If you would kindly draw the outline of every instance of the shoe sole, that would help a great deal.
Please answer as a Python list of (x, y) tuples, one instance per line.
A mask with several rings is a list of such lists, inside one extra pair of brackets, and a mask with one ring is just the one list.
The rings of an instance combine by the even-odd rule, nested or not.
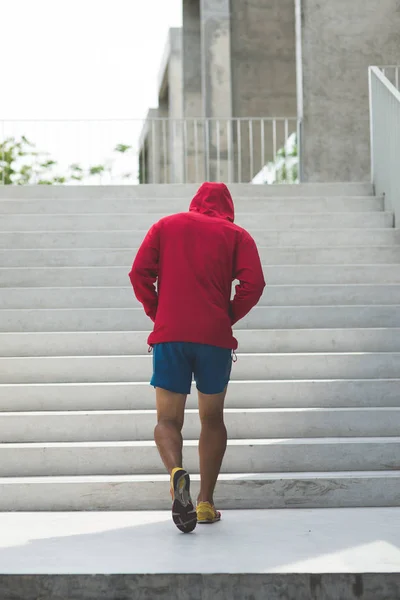
[(184, 533), (189, 533), (193, 531), (197, 524), (197, 514), (191, 499), (190, 492), (190, 479), (189, 474), (185, 471), (179, 471), (174, 475), (173, 488), (173, 493), (172, 518), (177, 528)]

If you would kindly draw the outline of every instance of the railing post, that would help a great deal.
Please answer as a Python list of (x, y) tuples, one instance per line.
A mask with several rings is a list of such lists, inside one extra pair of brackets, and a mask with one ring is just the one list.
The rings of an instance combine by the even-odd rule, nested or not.
[(371, 182), (374, 187), (375, 185), (374, 162), (374, 116), (373, 112), (372, 91), (372, 69), (373, 68), (369, 67), (368, 72), (369, 96), (369, 108), (370, 130), (370, 158)]

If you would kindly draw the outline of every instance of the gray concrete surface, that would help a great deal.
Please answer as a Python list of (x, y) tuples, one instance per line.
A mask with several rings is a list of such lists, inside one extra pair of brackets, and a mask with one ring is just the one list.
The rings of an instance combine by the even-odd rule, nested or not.
[[(400, 371), (400, 353), (393, 352), (373, 353), (350, 353), (294, 353), (272, 354), (264, 353), (240, 354), (232, 369), (232, 380), (293, 380), (360, 379), (395, 378)], [(106, 356), (50, 357), (0, 357), (0, 383), (30, 383), (121, 382), (136, 381), (147, 382), (151, 379), (152, 367), (152, 357), (144, 355), (132, 356)]]
[(187, 122), (185, 136), (186, 146), (185, 169), (185, 180), (191, 182), (202, 181), (206, 179), (204, 164), (204, 154), (200, 159), (199, 152), (204, 153), (204, 131), (198, 124), (196, 118), (204, 116), (204, 107), (202, 97), (202, 72), (200, 0), (183, 0), (182, 6), (183, 80), (183, 116), (187, 119), (191, 119)]
[(295, 36), (295, 17), (293, 0), (231, 0), (232, 69), (232, 85), (233, 113), (235, 117), (295, 117), (297, 112), (296, 97)]
[[(328, 264), (398, 264), (400, 260), (400, 248), (391, 246), (375, 247), (328, 247), (324, 248), (304, 247), (288, 247), (277, 248), (258, 247), (263, 265)], [(137, 248), (127, 249), (106, 249), (40, 250), (0, 250), (0, 263), (3, 267), (52, 267), (56, 266), (65, 267), (97, 267), (130, 266), (137, 252)], [(132, 306), (132, 292), (129, 296), (130, 302), (127, 306)]]
[[(19, 199), (23, 200), (48, 198), (69, 200), (74, 198), (87, 199), (141, 199), (150, 200), (179, 198), (190, 200), (198, 190), (198, 184), (173, 185), (163, 184), (159, 185), (133, 186), (125, 185), (97, 186), (93, 185), (87, 186), (45, 186), (39, 185), (17, 186), (0, 186), (0, 199)], [(373, 188), (371, 184), (363, 182), (355, 183), (314, 183), (295, 185), (270, 185), (230, 184), (229, 188), (234, 198), (245, 198), (295, 197), (353, 196), (360, 196), (373, 195)]]
[[(229, 118), (233, 116), (232, 95), (231, 46), (231, 13), (229, 0), (200, 0), (201, 29), (202, 79), (203, 115), (210, 118)], [(206, 174), (206, 179), (214, 181), (229, 181), (233, 172), (233, 153), (232, 138), (229, 136), (227, 126), (217, 130), (217, 125), (211, 121), (207, 132), (206, 147), (206, 159), (209, 164)]]
[(202, 600), (210, 598), (220, 600), (281, 600), (284, 594), (285, 600), (337, 600), (340, 593), (340, 600), (353, 600), (362, 592), (364, 600), (391, 600), (400, 594), (400, 576), (396, 574), (347, 574), (319, 575), (309, 574), (269, 575), (262, 574), (240, 575), (82, 575), (4, 576), (0, 577), (0, 590), (3, 600), (13, 600), (17, 597), (26, 600), (54, 600), (58, 594), (57, 598), (72, 600), (115, 600), (118, 593), (118, 600), (139, 600), (156, 597), (160, 600), (186, 600), (190, 596), (190, 600)]
[(171, 120), (169, 123), (169, 152), (170, 174), (169, 183), (175, 184), (184, 182), (184, 150), (183, 125), (181, 121), (183, 114), (184, 83), (183, 78), (183, 56), (182, 29), (178, 28), (172, 28), (169, 33), (170, 45), (170, 53), (168, 65), (168, 115)]
[(375, 0), (327, 0), (323, 2), (316, 0), (297, 0), (301, 3), (303, 102), (304, 106), (302, 152), (304, 181), (354, 181), (369, 180), (370, 174), (368, 84), (368, 66), (398, 64), (400, 60), (400, 13), (398, 0), (381, 0), (378, 11)]
[[(245, 329), (298, 329), (358, 327), (400, 327), (400, 305), (339, 305), (335, 304), (331, 306), (325, 305), (297, 306), (295, 310), (289, 306), (258, 306), (241, 321), (240, 328)], [(2, 319), (0, 323), (0, 332), (49, 332), (64, 331), (68, 332), (79, 331), (148, 331), (150, 321), (141, 308), (64, 308), (60, 309), (2, 309)], [(295, 269), (303, 269), (307, 273), (312, 267), (295, 267)], [(331, 267), (334, 272), (347, 267)], [(286, 267), (274, 267), (279, 271)], [(351, 271), (346, 273), (351, 277)], [(288, 274), (297, 272), (292, 270)]]
[[(306, 329), (236, 330), (235, 335), (239, 342), (239, 351), (246, 353), (343, 352), (400, 352), (400, 328), (369, 328)], [(124, 332), (108, 331), (104, 332), (60, 332), (0, 333), (0, 357), (68, 356), (99, 356), (142, 355), (146, 350), (149, 331), (122, 331)], [(255, 398), (250, 389), (247, 406), (251, 407)], [(311, 292), (320, 286), (310, 286)], [(34, 403), (32, 410), (36, 410)], [(229, 397), (234, 392), (230, 391)], [(132, 403), (134, 394), (132, 391)]]
[[(340, 406), (351, 407), (398, 407), (400, 378), (386, 379), (379, 378), (374, 380), (369, 379), (357, 380), (286, 380), (234, 381), (230, 383), (226, 406), (240, 408), (244, 406), (259, 407), (336, 407)], [(65, 383), (27, 384), (0, 384), (0, 406), (2, 411), (59, 410), (106, 410), (111, 406), (115, 409), (154, 409), (154, 391), (147, 382), (75, 383), (70, 384)], [(198, 405), (194, 386), (187, 402), (188, 409)]]
[(203, 114), (208, 117), (224, 117), (229, 118), (232, 114), (232, 88), (231, 65), (231, 23), (230, 4), (229, 0), (200, 0), (201, 30), (202, 71), (203, 83), (203, 101), (204, 105)]
[[(374, 507), (398, 506), (398, 491), (400, 483), (400, 474), (396, 471), (357, 472), (263, 473), (221, 474), (216, 491), (216, 502), (221, 510), (231, 509), (330, 508), (358, 507), (362, 499), (363, 506)], [(77, 511), (168, 510), (170, 502), (168, 491), (168, 475), (129, 475), (77, 476), (16, 477), (0, 478), (0, 511)], [(193, 496), (199, 492), (199, 475), (191, 474)]]
[[(400, 230), (390, 229), (349, 229), (292, 230), (271, 230), (253, 229), (252, 234), (257, 244), (267, 247), (298, 247), (311, 246), (316, 248), (345, 246), (349, 247), (360, 246), (378, 247), (383, 246), (397, 246), (400, 241)], [(5, 249), (12, 247), (20, 249), (64, 249), (70, 247), (93, 249), (104, 248), (128, 248), (139, 247), (147, 232), (146, 230), (111, 230), (109, 231), (79, 231), (47, 232), (43, 231), (23, 232), (1, 232), (0, 239), (0, 248)]]
[(201, 117), (204, 113), (204, 109), (202, 101), (202, 72), (201, 49), (201, 34), (200, 11), (200, 4), (199, 0), (183, 0), (183, 10), (182, 14), (183, 24), (182, 28), (183, 80), (184, 98), (183, 113), (184, 117)]
[[(189, 211), (191, 197), (178, 199), (166, 197), (162, 199), (148, 199), (134, 198), (108, 199), (79, 198), (66, 201), (53, 199), (0, 200), (0, 214), (38, 214), (46, 212), (51, 214), (117, 213), (135, 213), (146, 212), (150, 214), (163, 213), (165, 216), (169, 214)], [(270, 212), (286, 213), (295, 212), (356, 212), (375, 211), (379, 212), (384, 210), (384, 198), (375, 196), (333, 196), (285, 198), (279, 197), (261, 198), (256, 196), (252, 198), (249, 193), (249, 198), (235, 198), (234, 202), (236, 213), (247, 212), (265, 213)]]
[[(400, 561), (399, 537), (400, 508), (352, 509), (249, 511), (225, 511), (221, 522), (213, 527), (198, 527), (192, 535), (183, 537), (173, 526), (169, 512), (148, 512), (33, 514), (6, 514), (1, 516), (2, 541), (0, 551), (0, 573), (10, 575), (147, 574), (150, 579), (135, 580), (128, 595), (118, 578), (110, 578), (107, 599), (164, 597), (183, 600), (187, 598), (270, 599), (286, 598), (290, 600), (341, 599), (394, 600), (398, 598)], [(50, 579), (38, 597), (31, 577), (20, 578), (28, 596), (15, 595), (10, 598), (36, 599), (49, 592)], [(52, 599), (80, 598), (75, 587), (54, 587)], [(193, 595), (179, 583), (178, 574), (194, 576)], [(94, 577), (90, 600), (102, 599)], [(269, 588), (264, 588), (266, 576), (280, 575), (280, 579), (271, 579)], [(202, 586), (209, 576), (206, 596)], [(246, 574), (254, 578), (240, 581)], [(112, 581), (115, 586), (113, 596), (110, 591)], [(302, 584), (298, 589), (292, 585), (296, 582)], [(145, 585), (156, 585), (150, 591)], [(168, 573), (174, 577), (163, 579)], [(8, 580), (2, 577), (0, 585)], [(250, 586), (246, 592), (245, 582)]]
[[(73, 230), (77, 231), (98, 230), (116, 230), (125, 228), (131, 230), (146, 230), (165, 215), (161, 213), (151, 214), (145, 212), (141, 213), (116, 213), (68, 215), (37, 214), (19, 215), (8, 214), (3, 216), (1, 226), (4, 231), (60, 231)], [(295, 229), (326, 229), (328, 225), (332, 229), (349, 228), (364, 228), (371, 229), (378, 228), (393, 227), (394, 218), (392, 213), (383, 212), (345, 213), (273, 213), (266, 215), (262, 224), (264, 230)], [(237, 214), (236, 223), (240, 226), (251, 231), (260, 227), (260, 217), (258, 212)]]
[[(260, 300), (259, 306), (331, 306), (336, 304), (341, 305), (400, 305), (400, 284), (365, 285), (361, 284), (347, 285), (314, 285), (269, 285)], [(141, 306), (134, 296), (130, 287), (94, 287), (56, 288), (49, 287), (45, 288), (3, 288), (1, 295), (3, 309), (43, 309), (74, 308), (79, 309), (88, 308), (132, 308)]]
[[(310, 265), (264, 265), (264, 273), (270, 285), (322, 284), (400, 284), (400, 268), (399, 264), (345, 265)], [(58, 267), (0, 268), (0, 288), (19, 287), (37, 287), (39, 280), (42, 287), (71, 287), (94, 286), (104, 287), (125, 286), (128, 282), (128, 272), (131, 265), (123, 267)]]
[[(341, 437), (337, 438), (232, 439), (228, 441), (227, 450), (221, 470), (225, 474), (261, 473), (330, 472), (393, 471), (397, 469), (400, 450), (400, 437)], [(0, 477), (90, 476), (95, 475), (152, 475), (165, 473), (165, 468), (160, 459), (155, 443), (150, 441), (122, 442), (104, 442), (10, 443), (0, 444)], [(184, 440), (183, 451), (185, 468), (192, 473), (199, 473), (198, 440)], [(363, 506), (363, 499), (359, 497), (359, 505)]]
[[(236, 439), (259, 439), (344, 437), (348, 436), (357, 437), (379, 436), (384, 437), (397, 436), (400, 430), (400, 407), (350, 408), (283, 408), (279, 409), (263, 408), (252, 409), (247, 407), (241, 409), (225, 408), (225, 422), (230, 437)], [(2, 443), (91, 442), (136, 441), (148, 441), (153, 439), (154, 429), (156, 422), (156, 410), (111, 410), (95, 411), (8, 412), (0, 414), (0, 439)], [(183, 435), (185, 439), (199, 439), (200, 431), (200, 421), (197, 409), (186, 409)]]

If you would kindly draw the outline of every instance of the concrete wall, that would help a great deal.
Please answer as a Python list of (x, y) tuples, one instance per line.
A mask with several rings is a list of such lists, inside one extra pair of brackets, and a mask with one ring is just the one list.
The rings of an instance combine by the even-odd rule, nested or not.
[(294, 0), (231, 0), (232, 71), (233, 115), (239, 117), (284, 116), (295, 116), (297, 111), (296, 100), (295, 27)]
[(301, 0), (301, 19), (304, 122), (303, 129), (303, 175), (305, 181), (359, 181), (368, 180), (370, 176), (369, 120), (368, 83), (367, 69), (369, 65), (400, 64), (400, 0), (392, 0), (337, 0)]
[[(231, 0), (231, 54), (233, 115), (237, 117), (256, 117), (297, 116), (296, 86), (296, 53), (294, 0)], [(240, 146), (242, 151), (241, 174), (236, 164), (236, 174), (245, 181), (251, 180), (269, 160), (273, 160), (273, 142), (272, 127), (266, 122), (263, 131), (259, 122), (255, 121), (252, 128), (253, 164), (251, 164), (249, 151), (250, 137), (247, 123), (242, 125)], [(277, 136), (278, 148), (284, 143), (283, 126), (278, 127)], [(239, 150), (237, 132), (234, 131), (236, 158)], [(264, 131), (264, 153), (261, 150), (261, 139)]]
[[(232, 88), (231, 65), (231, 25), (230, 0), (200, 0), (201, 30), (202, 83), (203, 115), (210, 118), (228, 118), (232, 116)], [(232, 140), (229, 138), (227, 128), (219, 129), (215, 123), (210, 123), (205, 132), (206, 160), (208, 167), (206, 171), (206, 178), (215, 181), (229, 181), (232, 171)]]
[(139, 166), (141, 174), (141, 182), (146, 183), (158, 183), (160, 175), (160, 150), (157, 137), (157, 131), (155, 127), (156, 120), (159, 115), (159, 109), (149, 109), (143, 129), (140, 145), (141, 150), (139, 158)]
[(183, 103), (183, 113), (185, 117), (201, 117), (203, 114), (202, 91), (201, 50), (200, 4), (199, 0), (183, 0), (183, 17), (182, 40), (183, 66), (183, 86), (184, 90)]
[(73, 600), (133, 600), (139, 598), (145, 598), (161, 600), (176, 600), (184, 598), (195, 600), (210, 598), (214, 600), (230, 600), (234, 599), (249, 600), (325, 600), (394, 600), (400, 597), (400, 575), (396, 573), (335, 573), (329, 574), (289, 573), (200, 574), (168, 574), (112, 574), (108, 575), (98, 574), (78, 575), (74, 574), (0, 575), (0, 600), (60, 600), (64, 599)]
[(231, 43), (230, 30), (231, 26), (230, 11), (230, 0), (200, 0), (201, 28), (202, 78), (203, 114), (208, 117), (230, 117), (232, 113)]
[(182, 38), (182, 29), (173, 27), (170, 31), (170, 53), (168, 65), (168, 107), (169, 117), (172, 121), (170, 123), (169, 147), (170, 179), (170, 183), (183, 183), (184, 179), (184, 175), (183, 130), (183, 124), (181, 120), (183, 116), (183, 96), (184, 98), (183, 75)]
[(201, 124), (196, 118), (203, 116), (204, 108), (202, 98), (202, 75), (201, 42), (200, 0), (184, 0), (182, 5), (183, 11), (182, 45), (183, 67), (183, 115), (187, 120), (185, 134), (186, 149), (185, 166), (186, 181), (193, 182), (198, 182), (205, 180), (204, 157), (204, 135)]

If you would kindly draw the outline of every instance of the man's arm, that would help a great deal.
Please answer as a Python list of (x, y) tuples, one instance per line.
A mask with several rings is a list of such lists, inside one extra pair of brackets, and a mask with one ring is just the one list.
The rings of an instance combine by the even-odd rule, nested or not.
[(236, 286), (236, 292), (230, 306), (231, 310), (232, 324), (234, 324), (245, 316), (258, 302), (264, 290), (265, 284), (261, 263), (256, 245), (252, 237), (245, 231), (243, 231), (236, 250), (233, 278), (239, 280), (239, 285)]
[(146, 313), (154, 322), (156, 317), (158, 302), (158, 297), (155, 285), (158, 275), (159, 251), (159, 224), (157, 223), (149, 231), (139, 249), (129, 275), (136, 297), (142, 304)]

